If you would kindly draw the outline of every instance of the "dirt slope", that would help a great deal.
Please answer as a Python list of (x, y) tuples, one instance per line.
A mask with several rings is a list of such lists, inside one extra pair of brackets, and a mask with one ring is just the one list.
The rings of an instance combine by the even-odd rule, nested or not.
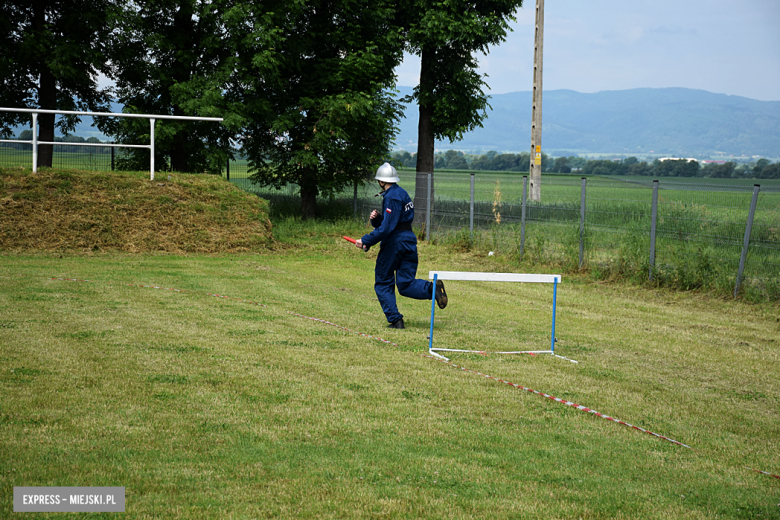
[(45, 169), (34, 174), (28, 169), (0, 169), (0, 251), (16, 252), (33, 251), (74, 251), (101, 250), (135, 252), (203, 253), (259, 251), (271, 242), (271, 225), (268, 215), (268, 202), (242, 191), (218, 177), (206, 175), (180, 174), (159, 174), (156, 180), (150, 180), (148, 172), (94, 172), (75, 170)]

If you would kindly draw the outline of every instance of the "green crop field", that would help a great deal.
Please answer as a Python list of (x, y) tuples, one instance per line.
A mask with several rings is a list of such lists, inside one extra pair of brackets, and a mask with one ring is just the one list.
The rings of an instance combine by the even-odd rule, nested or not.
[[(648, 518), (780, 518), (780, 479), (753, 470), (780, 475), (780, 313), (776, 304), (752, 304), (697, 295), (592, 282), (587, 277), (565, 275), (558, 289), (557, 352), (579, 363), (548, 356), (453, 355), (455, 367), (426, 357), (430, 302), (398, 299), (408, 329), (388, 330), (373, 291), (374, 250), (363, 254), (339, 237), (358, 236), (368, 228), (353, 221), (305, 224), (293, 219), (274, 221), (275, 246), (262, 254), (203, 255), (101, 254), (0, 255), (0, 491), (0, 517), (11, 519), (13, 486), (118, 486), (126, 488), (126, 518)], [(552, 290), (548, 285), (450, 282), (448, 308), (436, 312), (436, 345), (485, 351), (549, 347)], [(503, 259), (421, 242), (419, 277), (431, 270), (505, 271), (515, 269)], [(567, 400), (688, 445), (690, 449), (506, 384), (496, 378)], [(74, 518), (73, 514), (45, 514), (45, 518)]]
[[(57, 151), (55, 146), (52, 163), (54, 168), (71, 168), (83, 170), (100, 171), (111, 171), (111, 157), (110, 153), (99, 153), (95, 151), (87, 151), (78, 153)], [(31, 168), (32, 164), (32, 152), (29, 150), (17, 150), (3, 146), (0, 150), (0, 167), (10, 168), (17, 167)]]

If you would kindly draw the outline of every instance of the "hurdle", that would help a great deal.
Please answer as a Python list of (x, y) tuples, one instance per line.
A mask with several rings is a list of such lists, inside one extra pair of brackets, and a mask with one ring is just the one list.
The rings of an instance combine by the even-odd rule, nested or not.
[(432, 290), (432, 299), (429, 340), (429, 354), (447, 360), (449, 359), (437, 352), (484, 353), (477, 350), (455, 349), (433, 347), (433, 338), (436, 304), (435, 295), (437, 280), (464, 281), (511, 282), (522, 283), (553, 283), (552, 318), (550, 350), (501, 351), (495, 354), (549, 354), (576, 363), (576, 361), (555, 354), (555, 328), (557, 293), (557, 286), (561, 281), (561, 275), (506, 273), (465, 272), (451, 271), (429, 271), (429, 279), (433, 279)]

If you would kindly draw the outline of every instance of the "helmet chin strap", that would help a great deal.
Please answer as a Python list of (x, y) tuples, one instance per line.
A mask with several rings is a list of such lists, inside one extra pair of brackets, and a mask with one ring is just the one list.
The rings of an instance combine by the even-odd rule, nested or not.
[(383, 181), (378, 181), (381, 189), (382, 190), (373, 197), (377, 197), (381, 195), (382, 195), (386, 192), (388, 184), (392, 185), (392, 183), (387, 183)]

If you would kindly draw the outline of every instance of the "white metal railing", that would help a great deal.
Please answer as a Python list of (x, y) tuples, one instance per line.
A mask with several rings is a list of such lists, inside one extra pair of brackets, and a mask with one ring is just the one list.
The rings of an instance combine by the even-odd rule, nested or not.
[[(10, 108), (0, 107), (0, 112), (16, 112), (32, 114), (32, 130), (33, 136), (32, 140), (12, 140), (0, 139), (0, 142), (28, 144), (32, 144), (32, 171), (37, 173), (38, 149), (38, 144), (77, 146), (96, 146), (120, 148), (145, 148), (150, 150), (150, 171), (151, 179), (154, 180), (154, 129), (156, 120), (181, 120), (221, 122), (224, 118), (208, 117), (180, 116), (144, 114), (113, 113), (95, 112), (86, 112), (59, 110), (31, 109)], [(42, 141), (38, 141), (37, 120), (38, 114), (53, 114), (87, 116), (104, 116), (113, 117), (146, 118), (150, 120), (150, 145), (115, 144), (111, 143), (69, 143)]]

